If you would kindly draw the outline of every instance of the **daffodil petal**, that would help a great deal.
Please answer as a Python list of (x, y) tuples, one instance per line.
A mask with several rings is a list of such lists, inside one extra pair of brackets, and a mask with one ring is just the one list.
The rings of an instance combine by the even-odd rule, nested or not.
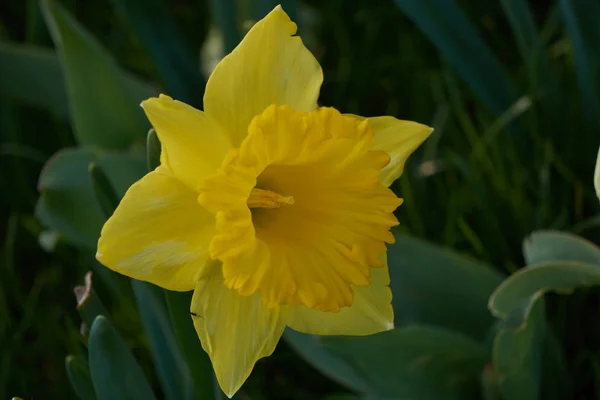
[(222, 162), (229, 148), (229, 139), (219, 124), (213, 121), (203, 112), (165, 95), (161, 95), (157, 98), (151, 98), (142, 102), (142, 106), (148, 118), (155, 129), (162, 145), (161, 164), (167, 164), (175, 176), (195, 191), (202, 182), (203, 178), (214, 174)]
[(260, 295), (242, 296), (224, 285), (219, 262), (210, 261), (206, 270), (212, 268), (213, 272), (203, 276), (197, 283), (192, 300), (191, 312), (195, 328), (205, 351), (209, 354), (220, 387), (228, 397), (232, 397), (238, 390), (249, 376), (257, 360), (272, 354), (283, 332), (285, 326), (280, 316), (280, 308), (266, 308), (262, 302)]
[(354, 303), (349, 307), (344, 307), (338, 312), (324, 312), (312, 309), (305, 306), (288, 306), (284, 307), (287, 325), (294, 330), (305, 333), (323, 335), (369, 335), (394, 328), (394, 315), (391, 303), (392, 295), (389, 286), (390, 282), (387, 261), (383, 267), (371, 269), (371, 282), (369, 286), (354, 286)]
[(311, 111), (317, 107), (317, 100), (323, 77), (321, 68), (316, 59), (304, 45), (300, 37), (294, 36), (297, 27), (279, 5), (263, 19), (256, 23), (237, 47), (217, 65), (208, 81), (204, 98), (204, 108), (206, 113), (224, 127), (231, 138), (233, 147), (238, 147), (246, 136), (248, 127), (252, 119), (263, 112), (270, 104), (287, 105), (298, 111)]
[(387, 116), (368, 118), (369, 124), (375, 135), (372, 149), (386, 151), (390, 156), (390, 163), (381, 171), (380, 176), (381, 181), (384, 185), (388, 186), (401, 176), (407, 159), (429, 136), (432, 133), (433, 129), (425, 125), (410, 121), (399, 120), (393, 117)]
[(595, 168), (594, 181), (595, 188), (598, 199), (600, 200), (600, 149), (599, 149), (596, 166)]
[(150, 282), (170, 290), (188, 291), (194, 288), (208, 255), (208, 246), (216, 230), (213, 214), (203, 209), (196, 201), (197, 195), (185, 185), (175, 178), (165, 166), (161, 166), (130, 187), (114, 213), (104, 226), (98, 244), (98, 252), (96, 256), (99, 262), (111, 269), (133, 278)]

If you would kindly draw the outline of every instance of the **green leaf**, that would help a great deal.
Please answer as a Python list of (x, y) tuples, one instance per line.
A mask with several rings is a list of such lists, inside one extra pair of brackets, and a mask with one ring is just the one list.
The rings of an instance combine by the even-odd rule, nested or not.
[(600, 284), (600, 267), (596, 265), (570, 261), (557, 261), (528, 266), (518, 271), (505, 280), (494, 292), (490, 298), (489, 307), (493, 314), (500, 318), (510, 318), (504, 321), (512, 328), (517, 328), (523, 325), (527, 319), (535, 300), (541, 297), (547, 292), (569, 293), (578, 288), (591, 286)]
[(499, 382), (499, 378), (495, 371), (492, 363), (488, 363), (483, 370), (481, 375), (481, 379), (482, 393), (483, 400), (501, 400), (503, 399), (502, 395), (500, 391)]
[(62, 72), (55, 53), (51, 50), (34, 46), (0, 42), (0, 74), (2, 78), (0, 86), (0, 95), (16, 102), (31, 106), (40, 107), (48, 110), (57, 117), (67, 118), (69, 112)]
[(548, 59), (544, 49), (542, 45), (534, 19), (527, 1), (523, 0), (502, 0), (501, 4), (507, 17), (515, 36), (518, 47), (522, 57), (528, 68), (529, 72), (530, 84), (549, 86), (550, 90), (555, 91), (557, 88), (556, 76), (552, 73)]
[(563, 16), (567, 31), (573, 47), (574, 56), (582, 98), (582, 103), (587, 121), (591, 130), (600, 129), (600, 124), (598, 117), (600, 110), (600, 96), (597, 89), (600, 85), (600, 55), (598, 51), (600, 47), (600, 3), (595, 0), (560, 0), (558, 3)]
[(78, 143), (85, 145), (94, 145), (107, 148), (126, 148), (134, 142), (143, 140), (143, 132), (147, 131), (148, 125), (139, 104), (153, 92), (145, 87), (133, 87), (114, 60), (95, 38), (88, 33), (63, 7), (51, 0), (42, 0), (41, 5), (44, 16), (60, 56), (65, 75), (72, 123)]
[(65, 360), (65, 366), (70, 383), (80, 400), (95, 400), (96, 396), (93, 385), (87, 361), (80, 356), (68, 355)]
[(89, 164), (88, 169), (92, 183), (93, 190), (97, 200), (103, 212), (106, 219), (108, 219), (114, 212), (119, 203), (119, 199), (116, 194), (102, 168), (94, 162)]
[(146, 142), (146, 165), (148, 172), (152, 171), (160, 165), (161, 145), (157, 134), (153, 128), (148, 131)]
[(49, 160), (42, 172), (38, 186), (41, 195), (36, 208), (36, 215), (45, 225), (59, 232), (74, 244), (95, 251), (101, 228), (106, 218), (104, 213), (96, 198), (88, 167), (93, 162), (102, 168), (119, 198), (122, 196), (130, 185), (142, 176), (145, 172), (143, 155), (139, 154), (113, 153), (101, 153), (88, 149), (66, 149), (58, 152)]
[(537, 52), (536, 56), (540, 57), (539, 51), (541, 50), (538, 33), (531, 11), (527, 2), (523, 0), (501, 0), (502, 7), (511, 25), (518, 46), (522, 56), (527, 62), (531, 57), (531, 52)]
[(166, 307), (163, 290), (149, 283), (132, 280), (132, 284), (145, 331), (149, 341), (152, 356), (166, 399), (175, 400), (193, 399), (193, 388), (189, 370), (180, 349), (177, 344)]
[(483, 340), (494, 321), (487, 308), (487, 304), (490, 294), (504, 280), (501, 275), (484, 264), (421, 240), (402, 235), (396, 235), (396, 243), (388, 246), (388, 262), (390, 273), (396, 326), (415, 324), (435, 325), (460, 332), (477, 340)]
[(527, 265), (534, 264), (557, 261), (577, 261), (587, 263), (600, 265), (600, 248), (593, 243), (579, 236), (564, 232), (554, 231), (536, 231), (529, 236), (523, 243), (523, 251)]
[(41, 195), (36, 208), (36, 215), (43, 224), (59, 232), (74, 244), (94, 250), (100, 230), (105, 219), (101, 208), (96, 199), (87, 169), (89, 164), (96, 158), (91, 150), (75, 149), (66, 149), (59, 152), (50, 159), (42, 172), (38, 186)]
[(476, 30), (453, 0), (431, 0), (425, 1), (395, 0), (395, 4), (408, 15), (434, 44), (450, 64), (467, 83), (473, 91), (490, 109), (499, 114), (512, 105), (518, 98), (512, 82), (506, 70), (478, 34)]
[(541, 355), (543, 339), (546, 332), (544, 313), (543, 298), (538, 298), (532, 305), (531, 311), (523, 325), (514, 330), (510, 329), (502, 330), (496, 336), (493, 347), (493, 361), (495, 372), (499, 377), (499, 385), (504, 398), (511, 399), (539, 399), (541, 379)]
[[(63, 72), (56, 53), (51, 49), (37, 46), (0, 41), (0, 74), (3, 78), (0, 85), (0, 94), (11, 100), (25, 105), (39, 107), (48, 110), (58, 118), (69, 118), (69, 107)], [(158, 94), (157, 90), (127, 73), (123, 73), (126, 85), (132, 93), (137, 93), (136, 97), (146, 98)]]
[(210, 0), (210, 8), (212, 20), (216, 23), (222, 35), (225, 52), (228, 53), (232, 51), (239, 43), (242, 37), (237, 21), (237, 8), (234, 0)]
[(284, 335), (286, 342), (307, 362), (326, 376), (343, 385), (358, 392), (365, 393), (369, 392), (369, 386), (366, 381), (353, 365), (340, 356), (332, 353), (324, 346), (323, 341), (324, 337), (304, 334), (294, 331), (290, 329), (286, 329)]
[[(514, 329), (510, 326), (505, 326), (498, 331), (493, 346), (493, 360), (494, 370), (501, 392), (506, 399), (563, 399), (568, 397), (564, 380), (566, 373), (564, 361), (562, 355), (554, 337), (546, 322), (544, 308), (544, 299), (540, 297), (533, 301), (530, 312), (522, 325)], [(514, 312), (519, 313), (520, 309)]]
[(105, 317), (99, 315), (92, 325), (88, 344), (89, 360), (90, 369), (93, 383), (98, 400), (128, 399), (151, 400), (155, 398), (151, 388), (139, 365), (133, 356), (122, 337)]
[(113, 5), (122, 15), (141, 43), (149, 52), (161, 76), (167, 90), (170, 95), (189, 104), (202, 105), (202, 95), (206, 84), (199, 70), (199, 64), (186, 44), (185, 38), (181, 33), (164, 0), (147, 0), (143, 2), (127, 0), (112, 0)]
[(484, 346), (461, 334), (444, 329), (422, 326), (410, 326), (405, 328), (393, 330), (365, 337), (323, 337), (322, 341), (325, 348), (342, 357), (357, 369), (367, 382), (369, 389), (368, 395), (387, 398), (446, 399), (458, 399), (475, 398), (480, 394), (479, 378), (484, 365), (488, 362), (489, 356)]
[(191, 304), (192, 292), (177, 292), (165, 290), (164, 292), (174, 332), (181, 349), (188, 365), (194, 387), (195, 397), (198, 400), (215, 399), (220, 399), (221, 391), (216, 384), (216, 380), (210, 360), (207, 354), (203, 349), (201, 343), (193, 325), (189, 310)]

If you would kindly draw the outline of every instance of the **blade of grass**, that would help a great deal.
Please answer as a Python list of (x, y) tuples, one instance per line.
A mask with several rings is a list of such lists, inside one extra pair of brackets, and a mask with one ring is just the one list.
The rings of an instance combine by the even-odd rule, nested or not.
[(556, 76), (550, 68), (549, 60), (544, 49), (528, 3), (524, 0), (502, 0), (501, 4), (508, 19), (516, 39), (519, 50), (528, 70), (529, 84), (534, 95), (540, 97), (543, 103), (549, 107), (549, 117), (555, 116), (558, 105), (558, 84)]
[(504, 67), (486, 44), (480, 37), (475, 28), (465, 16), (453, 0), (429, 0), (425, 1), (395, 0), (395, 4), (403, 10), (421, 29), (474, 92), (494, 113), (501, 113), (511, 105), (516, 99), (516, 93), (513, 83)]
[(222, 34), (225, 52), (229, 53), (237, 46), (241, 39), (241, 33), (238, 25), (237, 16), (237, 12), (236, 2), (233, 0), (210, 0), (210, 8), (212, 17)]
[(201, 106), (205, 82), (199, 70), (199, 62), (188, 47), (186, 41), (170, 11), (167, 3), (163, 0), (147, 0), (143, 2), (128, 0), (111, 0), (114, 6), (124, 18), (127, 26), (131, 29), (150, 54), (165, 85), (167, 92), (174, 97), (196, 106)]
[(597, 132), (600, 127), (600, 120), (598, 116), (600, 112), (600, 95), (597, 88), (600, 87), (600, 44), (600, 2), (593, 0), (559, 0), (559, 4), (573, 49), (573, 54), (576, 66), (586, 120), (591, 131)]

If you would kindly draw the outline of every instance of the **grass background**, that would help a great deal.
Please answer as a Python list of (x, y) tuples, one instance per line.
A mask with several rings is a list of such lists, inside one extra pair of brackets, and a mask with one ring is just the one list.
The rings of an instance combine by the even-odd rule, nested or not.
[[(600, 242), (600, 213), (591, 180), (599, 143), (600, 31), (599, 16), (588, 15), (598, 2), (584, 1), (569, 15), (569, 1), (456, 1), (466, 18), (465, 25), (434, 8), (438, 1), (422, 2), (433, 5), (430, 13), (405, 1), (377, 0), (284, 1), (283, 4), (299, 25), (299, 33), (323, 66), (325, 79), (319, 103), (347, 112), (368, 116), (389, 115), (433, 125), (436, 132), (410, 161), (404, 176), (392, 186), (406, 201), (398, 212), (402, 230), (475, 256), (510, 274), (523, 265), (521, 242), (532, 230), (546, 228), (566, 230)], [(83, 346), (72, 289), (91, 267), (90, 260), (60, 237), (56, 237), (37, 221), (33, 212), (38, 197), (37, 180), (43, 165), (55, 151), (76, 144), (69, 123), (38, 107), (25, 105), (6, 94), (11, 83), (0, 77), (0, 395), (3, 399), (16, 394), (25, 398), (74, 398), (63, 368), (65, 354), (81, 354)], [(251, 21), (263, 16), (271, 7), (270, 1), (226, 1), (178, 0), (168, 2), (168, 20), (179, 26), (185, 45), (198, 60), (202, 49), (223, 39), (225, 50), (235, 45)], [(168, 86), (168, 81), (133, 22), (118, 4), (126, 2), (104, 0), (72, 1), (61, 2), (110, 52), (122, 67), (152, 82)], [(553, 295), (547, 312), (566, 349), (585, 347), (587, 354), (569, 357), (569, 370), (576, 380), (574, 395), (583, 398), (592, 389), (591, 362), (600, 349), (600, 326), (587, 316), (599, 314), (600, 295), (592, 289), (566, 299)], [(260, 362), (239, 398), (316, 398), (344, 391), (302, 362), (282, 341), (274, 356)], [(53, 45), (36, 1), (7, 0), (0, 3), (0, 40), (49, 47)], [(137, 315), (111, 301), (107, 289), (99, 285), (96, 290), (112, 311), (116, 322), (149, 375), (153, 375)], [(486, 51), (473, 53), (469, 33), (474, 29)], [(569, 29), (571, 16), (585, 39), (578, 41)], [(189, 94), (191, 102), (201, 108), (201, 92)], [(58, 240), (49, 252), (39, 244)], [(221, 26), (222, 37), (215, 37), (214, 26)], [(584, 69), (578, 54), (588, 55)], [(462, 39), (454, 42), (445, 29)], [(162, 21), (155, 21), (159, 35)]]

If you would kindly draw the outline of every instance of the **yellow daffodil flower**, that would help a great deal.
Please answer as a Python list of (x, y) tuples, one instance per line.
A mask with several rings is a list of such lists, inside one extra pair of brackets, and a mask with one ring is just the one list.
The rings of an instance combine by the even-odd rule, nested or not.
[(323, 78), (321, 67), (296, 34), (296, 26), (279, 6), (250, 30), (237, 48), (219, 63), (207, 82), (203, 112), (164, 95), (141, 103), (162, 144), (161, 165), (130, 187), (112, 217), (104, 225), (98, 245), (97, 259), (104, 265), (123, 274), (176, 291), (194, 291), (190, 314), (205, 351), (209, 354), (222, 390), (231, 397), (248, 377), (256, 361), (272, 353), (286, 326), (301, 332), (324, 335), (367, 335), (394, 328), (385, 244), (395, 241), (389, 229), (398, 223), (392, 212), (402, 203), (387, 186), (401, 175), (406, 159), (433, 131), (427, 126), (390, 117), (364, 118), (341, 114), (333, 108), (318, 108), (317, 99)]

